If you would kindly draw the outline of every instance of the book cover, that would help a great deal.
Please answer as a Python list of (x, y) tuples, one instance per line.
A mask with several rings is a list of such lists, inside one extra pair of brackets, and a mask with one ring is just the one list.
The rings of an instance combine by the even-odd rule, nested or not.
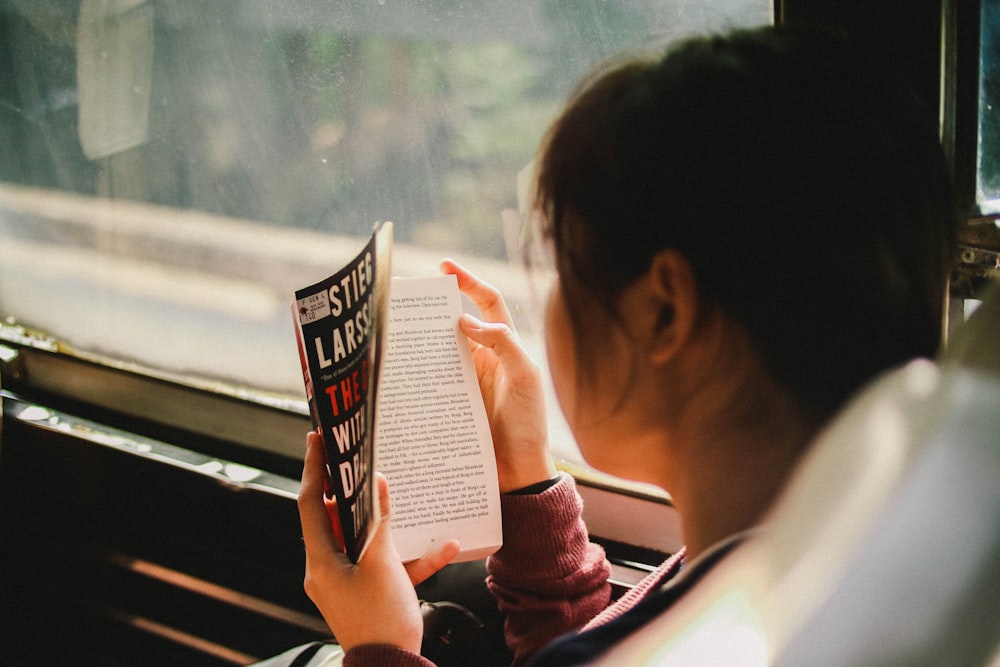
[(327, 496), (335, 499), (346, 553), (353, 563), (359, 560), (380, 519), (377, 488), (374, 472), (376, 464), (375, 428), (377, 387), (389, 292), (392, 223), (383, 223), (376, 228), (366, 245), (354, 259), (328, 278), (295, 292), (293, 307), (303, 377), (312, 420), (323, 441), (329, 471)]
[(355, 259), (328, 278), (296, 292), (293, 307), (304, 382), (314, 426), (322, 434), (328, 465), (328, 497), (335, 498), (345, 551), (354, 563), (360, 559), (380, 517), (374, 472), (377, 468), (389, 481), (392, 500), (392, 537), (403, 561), (416, 559), (449, 538), (457, 538), (463, 548), (455, 560), (477, 560), (495, 551), (502, 543), (499, 491), (491, 433), (470, 349), (457, 324), (464, 308), (454, 275), (407, 278), (391, 277), (391, 223), (381, 225)]

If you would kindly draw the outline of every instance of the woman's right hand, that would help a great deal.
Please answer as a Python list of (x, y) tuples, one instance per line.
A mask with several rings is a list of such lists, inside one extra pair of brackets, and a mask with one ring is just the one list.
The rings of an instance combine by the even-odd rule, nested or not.
[(452, 260), (444, 260), (441, 265), (442, 272), (456, 276), (459, 288), (478, 307), (483, 319), (463, 315), (459, 323), (460, 329), (469, 339), (493, 438), (501, 493), (517, 490), (552, 478), (556, 473), (549, 454), (543, 389), (539, 369), (528, 357), (519, 344), (509, 312), (499, 291)]

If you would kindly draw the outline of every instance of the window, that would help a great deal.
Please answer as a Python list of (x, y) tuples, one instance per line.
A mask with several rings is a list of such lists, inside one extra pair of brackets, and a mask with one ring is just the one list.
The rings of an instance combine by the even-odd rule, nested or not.
[(960, 218), (957, 230), (959, 260), (952, 278), (949, 320), (950, 330), (966, 319), (964, 300), (976, 300), (984, 283), (1000, 274), (1000, 130), (1000, 46), (1000, 3), (996, 0), (981, 0), (973, 3), (949, 2), (944, 4), (944, 69), (942, 119), (942, 140), (953, 169), (957, 205)]
[(983, 214), (1000, 214), (1000, 3), (996, 0), (984, 0), (981, 7), (980, 32), (980, 71), (978, 121), (977, 184), (977, 203)]
[(607, 54), (692, 32), (771, 22), (771, 1), (618, 0), (583, 2), (544, 0), (354, 0), (327, 4), (305, 0), (9, 0), (0, 4), (0, 311), (7, 322), (46, 331), (72, 349), (185, 376), (298, 398), (302, 389), (288, 306), (293, 290), (320, 278), (354, 254), (377, 219), (396, 223), (396, 274), (432, 273), (446, 254), (463, 261), (504, 290), (526, 341), (541, 360), (537, 321), (540, 299), (519, 267), (515, 227), (501, 223), (503, 210), (516, 208), (516, 175), (530, 160), (542, 134), (577, 79)]

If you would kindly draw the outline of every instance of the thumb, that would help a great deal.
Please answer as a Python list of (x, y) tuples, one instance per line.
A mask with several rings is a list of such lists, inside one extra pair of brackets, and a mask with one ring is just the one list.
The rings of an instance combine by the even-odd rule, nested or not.
[(390, 560), (397, 561), (401, 560), (391, 535), (390, 525), (391, 521), (391, 506), (388, 481), (382, 473), (376, 473), (376, 479), (378, 487), (378, 500), (381, 520), (372, 539), (372, 545), (375, 551)]

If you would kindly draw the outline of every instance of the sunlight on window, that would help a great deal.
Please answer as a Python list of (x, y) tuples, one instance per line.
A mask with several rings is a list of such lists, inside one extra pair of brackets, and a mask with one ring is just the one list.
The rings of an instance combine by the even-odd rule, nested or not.
[(771, 22), (771, 3), (766, 0), (646, 0), (570, 3), (547, 0), (311, 3), (294, 0), (197, 3), (190, 0), (12, 0), (0, 12), (3, 58), (0, 97), (0, 317), (46, 331), (72, 347), (118, 359), (291, 396), (302, 395), (301, 379), (287, 306), (293, 290), (320, 279), (356, 252), (376, 221), (393, 220), (396, 231), (395, 274), (434, 274), (440, 258), (455, 257), (504, 290), (525, 343), (541, 359), (538, 317), (541, 295), (521, 266), (517, 225), (502, 223), (504, 212), (517, 209), (516, 180), (573, 84), (609, 54), (697, 32)]

